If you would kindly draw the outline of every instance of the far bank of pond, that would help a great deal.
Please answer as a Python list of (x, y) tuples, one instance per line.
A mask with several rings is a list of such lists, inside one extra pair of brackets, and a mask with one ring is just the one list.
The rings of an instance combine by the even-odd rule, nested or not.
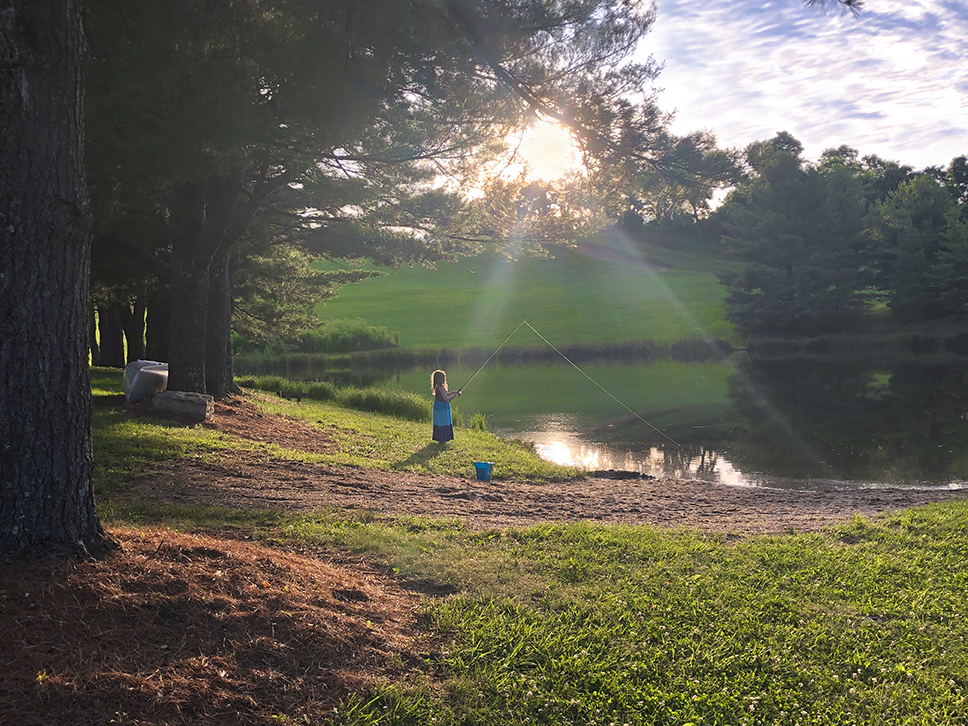
[[(492, 361), (468, 384), (480, 364), (445, 363), (451, 389), (466, 387), (466, 394), (454, 403), (457, 414), (466, 418), (478, 412), (486, 415), (488, 428), (501, 435), (534, 442), (543, 458), (591, 469), (619, 469), (651, 475), (712, 480), (736, 485), (817, 489), (870, 486), (961, 486), (968, 478), (968, 360), (952, 353), (849, 358), (803, 357), (753, 359), (740, 352), (726, 359), (685, 362), (668, 359), (646, 362), (582, 362), (579, 370), (565, 362), (518, 363)], [(354, 385), (385, 385), (429, 395), (429, 375), (434, 363), (417, 368), (328, 371), (325, 377)]]

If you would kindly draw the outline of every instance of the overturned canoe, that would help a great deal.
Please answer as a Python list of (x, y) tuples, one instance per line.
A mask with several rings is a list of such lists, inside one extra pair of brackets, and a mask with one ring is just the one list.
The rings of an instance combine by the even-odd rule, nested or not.
[(135, 402), (166, 390), (168, 382), (168, 364), (154, 361), (139, 360), (129, 363), (125, 368), (122, 383), (122, 390), (128, 403)]

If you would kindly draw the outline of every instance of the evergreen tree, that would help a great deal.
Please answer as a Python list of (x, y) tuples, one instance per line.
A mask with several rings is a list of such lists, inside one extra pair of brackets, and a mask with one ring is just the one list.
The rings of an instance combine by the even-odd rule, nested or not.
[(949, 230), (949, 220), (954, 204), (951, 194), (930, 174), (921, 174), (903, 183), (880, 204), (871, 226), (871, 233), (876, 245), (882, 250), (884, 262), (880, 274), (880, 285), (885, 289), (892, 314), (902, 323), (939, 319), (962, 311), (961, 295), (946, 288), (962, 273), (956, 272), (960, 255), (957, 229)]
[(799, 159), (800, 144), (787, 134), (779, 134), (773, 141), (753, 143), (746, 152), (753, 176), (737, 188), (717, 214), (725, 231), (724, 242), (743, 264), (741, 271), (720, 276), (729, 291), (726, 300), (728, 316), (747, 335), (813, 335), (850, 329), (864, 307), (865, 272), (862, 236), (865, 205), (857, 178), (839, 165), (825, 170), (806, 165)]
[(960, 156), (952, 160), (945, 174), (945, 185), (949, 190), (962, 213), (965, 213), (968, 208), (968, 157)]
[(826, 150), (822, 153), (819, 166), (823, 171), (839, 166), (849, 171), (862, 182), (864, 195), (869, 206), (880, 203), (902, 183), (913, 176), (913, 168), (893, 161), (883, 159), (876, 155), (866, 155), (861, 158), (857, 150), (846, 145)]

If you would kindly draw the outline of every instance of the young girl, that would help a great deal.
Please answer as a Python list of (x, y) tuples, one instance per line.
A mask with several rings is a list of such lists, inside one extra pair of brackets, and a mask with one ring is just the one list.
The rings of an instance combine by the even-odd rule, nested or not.
[(433, 440), (442, 443), (454, 439), (450, 401), (461, 395), (461, 391), (449, 392), (446, 381), (446, 373), (442, 370), (435, 370), (432, 375), (432, 391), (434, 395), (433, 420)]

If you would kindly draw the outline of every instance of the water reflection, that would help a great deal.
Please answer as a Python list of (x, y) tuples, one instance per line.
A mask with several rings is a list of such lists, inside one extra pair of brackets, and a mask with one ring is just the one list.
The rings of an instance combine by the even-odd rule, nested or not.
[(966, 482), (959, 480), (936, 482), (922, 477), (915, 480), (893, 477), (865, 480), (839, 478), (836, 474), (830, 477), (786, 476), (739, 468), (731, 461), (729, 452), (691, 445), (674, 448), (670, 446), (656, 445), (645, 451), (620, 450), (606, 444), (584, 441), (577, 435), (568, 436), (558, 433), (533, 431), (516, 434), (517, 438), (533, 442), (540, 457), (552, 462), (589, 471), (614, 470), (635, 472), (659, 478), (711, 481), (733, 486), (785, 489), (807, 491), (832, 491), (846, 489), (895, 487), (960, 489), (968, 486)]
[(653, 446), (643, 451), (621, 450), (608, 445), (583, 441), (578, 437), (546, 432), (527, 432), (526, 439), (534, 443), (541, 458), (563, 465), (577, 467), (587, 471), (606, 470), (630, 471), (659, 478), (663, 477), (711, 480), (733, 485), (747, 486), (756, 485), (754, 480), (737, 470), (720, 452), (700, 446), (681, 446), (677, 448), (660, 445)]
[[(682, 446), (674, 446), (622, 409), (568, 365), (506, 365), (495, 362), (484, 368), (455, 408), (466, 417), (478, 411), (487, 415), (489, 428), (500, 435), (533, 441), (540, 455), (555, 462), (590, 469), (620, 469), (661, 477), (694, 478), (735, 485), (817, 490), (850, 487), (899, 486), (963, 487), (968, 475), (968, 364), (952, 354), (949, 358), (917, 359), (841, 360), (809, 358), (684, 363), (664, 360), (647, 363), (584, 364), (583, 370)], [(428, 367), (416, 369), (360, 370), (347, 373), (343, 383), (386, 385), (427, 395)], [(458, 386), (467, 381), (477, 367), (447, 366), (448, 378)]]
[[(727, 383), (729, 406), (701, 424), (691, 417), (664, 427), (682, 446), (655, 441), (656, 435), (628, 417), (589, 428), (573, 416), (537, 416), (509, 434), (534, 442), (540, 455), (555, 462), (587, 469), (622, 469), (659, 477), (696, 478), (734, 485), (816, 490), (892, 486), (963, 488), (968, 477), (968, 366), (958, 362), (947, 362), (787, 359), (738, 361)], [(662, 415), (654, 410), (643, 409), (644, 417)]]
[(659, 478), (699, 479), (740, 486), (763, 486), (764, 482), (739, 471), (718, 451), (700, 446), (691, 445), (678, 447), (655, 445), (641, 451), (617, 448), (606, 444), (586, 441), (576, 434), (569, 435), (558, 432), (529, 431), (516, 437), (533, 442), (541, 458), (563, 465), (577, 467), (587, 471), (614, 470), (635, 472)]
[(968, 406), (968, 367), (961, 363), (924, 363), (917, 361), (825, 361), (792, 359), (744, 362), (730, 382), (730, 394), (740, 421), (729, 449), (731, 461), (741, 470), (768, 472), (774, 476), (794, 480), (840, 481), (902, 485), (961, 484), (968, 474), (968, 428), (964, 419)]

